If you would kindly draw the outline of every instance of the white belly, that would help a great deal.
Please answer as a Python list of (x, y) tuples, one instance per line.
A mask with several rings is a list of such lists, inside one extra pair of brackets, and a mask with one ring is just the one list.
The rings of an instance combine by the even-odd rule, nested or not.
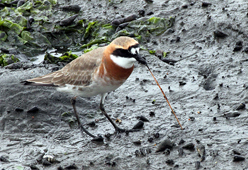
[(124, 83), (122, 82), (116, 82), (112, 84), (108, 83), (107, 83), (94, 82), (88, 86), (78, 86), (66, 84), (66, 86), (62, 87), (58, 87), (57, 90), (61, 92), (64, 92), (73, 94), (74, 96), (89, 97), (95, 96), (95, 95), (107, 93), (112, 91), (118, 88), (119, 87)]

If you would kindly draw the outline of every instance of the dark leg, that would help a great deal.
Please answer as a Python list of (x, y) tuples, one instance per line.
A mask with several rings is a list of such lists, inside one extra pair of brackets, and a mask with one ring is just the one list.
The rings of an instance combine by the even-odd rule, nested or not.
[(81, 131), (83, 131), (90, 136), (94, 138), (98, 138), (97, 137), (86, 130), (83, 126), (79, 118), (78, 113), (77, 113), (75, 104), (76, 102), (76, 97), (73, 97), (71, 100), (71, 101), (74, 111), (78, 124), (80, 127)]
[(102, 96), (100, 104), (100, 109), (102, 112), (107, 118), (114, 127), (117, 133), (118, 132), (132, 132), (139, 131), (139, 129), (131, 129), (127, 130), (125, 129), (119, 128), (109, 116), (106, 112), (104, 106), (104, 104), (105, 98), (107, 94), (105, 93), (106, 94), (102, 94)]

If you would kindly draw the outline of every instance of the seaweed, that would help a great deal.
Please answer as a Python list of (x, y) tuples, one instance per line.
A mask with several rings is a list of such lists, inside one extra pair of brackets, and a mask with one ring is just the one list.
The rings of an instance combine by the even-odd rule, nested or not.
[(3, 67), (13, 63), (19, 62), (19, 59), (14, 56), (16, 55), (12, 54), (0, 54), (0, 66), (2, 66)]

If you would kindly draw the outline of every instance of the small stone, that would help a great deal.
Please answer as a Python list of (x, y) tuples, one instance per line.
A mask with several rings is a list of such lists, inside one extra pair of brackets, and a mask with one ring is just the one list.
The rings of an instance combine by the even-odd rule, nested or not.
[(171, 140), (167, 139), (165, 139), (165, 140), (161, 142), (158, 146), (156, 150), (156, 152), (161, 152), (165, 150), (166, 149), (172, 149), (174, 145), (174, 144)]
[(188, 8), (188, 5), (186, 4), (181, 7), (184, 9)]
[(155, 112), (151, 112), (148, 114), (152, 117), (156, 116), (155, 115)]
[(137, 120), (138, 119), (144, 122), (149, 122), (149, 121), (146, 117), (142, 116), (137, 116)]
[(0, 159), (1, 162), (9, 162), (8, 158), (5, 156), (1, 156)]
[(166, 159), (166, 164), (170, 165), (170, 166), (174, 165), (174, 161), (172, 159), (168, 159), (167, 161)]
[(245, 109), (246, 106), (245, 103), (241, 103), (236, 109), (237, 110), (241, 110)]
[(27, 111), (27, 113), (37, 113), (39, 110), (39, 108), (35, 106), (36, 107), (34, 107)]
[(140, 120), (136, 125), (133, 125), (135, 126), (131, 129), (139, 129), (143, 128), (144, 122)]
[(235, 155), (241, 155), (241, 154), (238, 150), (234, 149), (233, 152)]
[(212, 3), (207, 2), (202, 2), (202, 7), (207, 7), (213, 4), (210, 4)]
[(234, 162), (244, 161), (246, 159), (244, 157), (239, 155), (235, 155), (233, 159), (233, 163)]
[(195, 149), (195, 147), (193, 143), (189, 143), (185, 145), (182, 147), (184, 149), (191, 150), (191, 151)]
[(180, 81), (179, 84), (179, 86), (182, 86), (186, 85), (186, 82)]
[(44, 160), (43, 158), (42, 163), (44, 166), (48, 166), (52, 165), (52, 163), (45, 159)]
[(148, 142), (152, 143), (154, 139), (151, 137), (149, 139), (148, 137)]
[(227, 34), (219, 30), (215, 30), (217, 31), (214, 31), (214, 37), (217, 38), (224, 38), (228, 36)]
[(153, 134), (155, 138), (159, 138), (160, 134), (158, 133), (154, 133), (156, 134)]
[(178, 144), (179, 145), (183, 144), (184, 143), (186, 142), (182, 139), (181, 139)]
[(18, 112), (22, 112), (25, 111), (21, 108), (16, 108), (15, 111)]
[(145, 14), (145, 10), (140, 10), (138, 11), (139, 15), (143, 17)]

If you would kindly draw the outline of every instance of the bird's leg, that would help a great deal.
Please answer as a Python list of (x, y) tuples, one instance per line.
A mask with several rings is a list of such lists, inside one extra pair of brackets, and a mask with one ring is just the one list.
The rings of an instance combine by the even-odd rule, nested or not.
[(94, 138), (95, 139), (100, 137), (96, 137), (96, 136), (92, 134), (84, 128), (82, 123), (81, 122), (79, 118), (79, 116), (77, 112), (75, 104), (76, 102), (76, 97), (74, 97), (71, 99), (71, 103), (73, 107), (75, 116), (76, 116), (77, 121), (79, 126), (80, 126), (81, 132), (83, 131), (90, 136)]
[(103, 94), (102, 95), (100, 103), (100, 109), (102, 112), (107, 118), (114, 127), (117, 133), (118, 132), (134, 132), (139, 130), (137, 129), (128, 129), (130, 130), (119, 128), (109, 116), (106, 112), (104, 106), (105, 97), (108, 95), (105, 93)]

